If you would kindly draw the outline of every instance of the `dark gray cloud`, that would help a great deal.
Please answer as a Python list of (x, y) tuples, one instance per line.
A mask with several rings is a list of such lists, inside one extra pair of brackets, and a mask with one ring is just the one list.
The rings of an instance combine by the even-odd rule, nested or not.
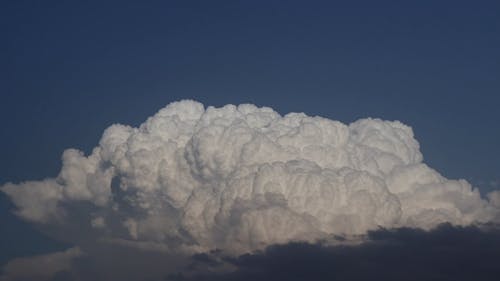
[[(499, 280), (500, 270), (498, 263), (500, 256), (500, 229), (492, 227), (486, 229), (475, 227), (455, 227), (445, 224), (431, 231), (406, 228), (388, 230), (384, 229), (369, 232), (370, 241), (359, 245), (327, 246), (321, 244), (299, 243), (271, 246), (261, 253), (243, 255), (235, 258), (223, 257), (223, 261), (235, 267), (235, 271), (223, 273), (201, 273), (187, 272), (169, 276), (168, 280), (188, 280), (192, 281), (207, 280), (230, 280), (235, 281), (258, 280), (424, 280)], [(214, 258), (206, 257), (193, 259), (194, 264), (206, 262), (215, 269), (218, 265), (214, 263)]]
[(13, 260), (4, 269), (3, 280), (73, 280), (84, 281), (117, 280), (134, 281), (138, 280), (201, 281), (289, 280), (348, 280), (352, 281), (365, 280), (451, 280), (455, 281), (468, 280), (498, 280), (500, 273), (498, 262), (500, 258), (500, 227), (491, 225), (460, 227), (444, 224), (430, 231), (409, 228), (381, 229), (370, 232), (355, 244), (350, 240), (343, 240), (337, 237), (337, 244), (297, 242), (270, 246), (263, 250), (238, 256), (232, 256), (225, 252), (218, 250), (187, 256), (155, 251), (148, 248), (142, 250), (121, 245), (108, 243), (82, 246), (64, 251), (45, 255)]

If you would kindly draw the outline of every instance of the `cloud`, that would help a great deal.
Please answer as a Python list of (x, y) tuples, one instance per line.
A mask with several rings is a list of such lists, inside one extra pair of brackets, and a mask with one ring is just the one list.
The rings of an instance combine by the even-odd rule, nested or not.
[[(256, 280), (272, 281), (277, 280), (351, 280), (355, 281), (368, 280), (448, 280), (452, 281), (473, 280), (498, 280), (500, 273), (498, 262), (500, 255), (500, 232), (498, 228), (481, 229), (477, 227), (454, 227), (445, 223), (430, 231), (426, 231), (419, 229), (403, 228), (387, 230), (383, 229), (368, 232), (368, 241), (359, 245), (342, 245), (330, 246), (319, 243), (314, 244), (297, 242), (281, 245), (271, 246), (260, 252), (233, 257), (216, 256), (217, 254), (193, 258), (191, 268), (184, 273), (172, 274), (166, 280), (200, 281), (223, 280), (239, 281)], [(222, 263), (232, 266), (232, 270), (227, 271), (218, 269), (222, 267)], [(194, 271), (193, 268), (202, 268)]]
[(2, 281), (22, 280), (26, 281), (37, 280), (114, 280), (135, 281), (140, 280), (199, 281), (287, 280), (350, 280), (354, 281), (367, 280), (485, 280), (497, 280), (500, 273), (498, 262), (500, 255), (500, 229), (495, 225), (469, 226), (453, 226), (449, 224), (442, 224), (431, 230), (407, 228), (369, 230), (362, 243), (345, 243), (340, 236), (338, 244), (297, 242), (270, 246), (262, 250), (235, 256), (217, 250), (188, 256), (171, 255), (161, 251), (144, 250), (115, 244), (97, 243), (83, 250), (74, 248), (67, 251), (29, 258), (14, 259), (5, 267)]
[(58, 275), (61, 276), (70, 271), (76, 258), (83, 256), (83, 252), (78, 247), (74, 247), (62, 252), (59, 252), (24, 258), (17, 258), (8, 262), (4, 267), (2, 276), (0, 276), (0, 281), (31, 280), (39, 280), (37, 281), (51, 280)]
[(236, 255), (294, 241), (314, 241), (337, 235), (348, 237), (362, 235), (380, 227), (388, 228), (409, 227), (429, 229), (445, 222), (460, 226), (499, 220), (498, 196), (493, 194), (487, 199), (481, 198), (479, 191), (463, 180), (448, 180), (422, 162), (423, 158), (411, 128), (399, 122), (367, 118), (348, 124), (319, 117), (311, 117), (301, 113), (292, 113), (282, 116), (269, 108), (246, 104), (237, 106), (228, 105), (221, 108), (207, 107), (193, 101), (182, 101), (169, 104), (137, 128), (116, 124), (106, 129), (97, 147), (87, 156), (74, 148), (63, 152), (61, 173), (55, 178), (3, 185), (0, 189), (8, 195), (17, 208), (15, 212), (22, 218), (48, 227), (53, 235), (77, 244), (95, 240), (170, 253), (194, 254), (219, 249)]

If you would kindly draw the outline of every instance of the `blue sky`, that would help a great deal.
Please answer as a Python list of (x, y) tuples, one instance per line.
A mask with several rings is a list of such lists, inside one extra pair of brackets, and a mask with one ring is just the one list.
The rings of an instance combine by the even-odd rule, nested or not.
[[(297, 111), (347, 122), (366, 117), (399, 120), (413, 127), (427, 164), (450, 178), (465, 178), (485, 191), (498, 185), (500, 166), (500, 78), (500, 4), (496, 1), (417, 1), (413, 3), (369, 1), (344, 3), (291, 1), (153, 1), (140, 5), (128, 1), (71, 3), (64, 1), (5, 1), (0, 6), (0, 29), (3, 43), (0, 47), (0, 94), (0, 117), (3, 123), (0, 141), (0, 183), (56, 176), (60, 166), (60, 155), (65, 148), (73, 147), (89, 152), (97, 143), (104, 128), (114, 123), (137, 125), (166, 104), (179, 99), (195, 99), (207, 105), (250, 103), (271, 107), (281, 113)], [(40, 245), (37, 235), (6, 212), (8, 202), (1, 198), (2, 224), (9, 226), (11, 240), (24, 239), (28, 245)], [(13, 256), (29, 253), (34, 249), (10, 248)], [(13, 238), (26, 229), (25, 238)], [(47, 248), (58, 247), (48, 243)]]

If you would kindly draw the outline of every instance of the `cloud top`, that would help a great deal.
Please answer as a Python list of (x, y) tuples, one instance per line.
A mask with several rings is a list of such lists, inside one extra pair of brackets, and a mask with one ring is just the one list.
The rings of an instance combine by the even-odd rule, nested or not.
[(87, 156), (74, 148), (63, 152), (61, 171), (57, 178), (3, 185), (0, 189), (8, 195), (17, 207), (17, 214), (27, 220), (50, 225), (63, 225), (77, 213), (79, 218), (85, 217), (89, 230), (111, 241), (147, 247), (196, 252), (218, 249), (239, 253), (263, 248), (272, 244), (301, 240), (310, 241), (334, 235), (359, 235), (378, 228), (409, 227), (429, 229), (443, 222), (460, 225), (498, 220), (498, 194), (492, 193), (487, 201), (464, 180), (448, 180), (422, 162), (423, 158), (411, 128), (399, 122), (367, 118), (348, 124), (320, 117), (311, 117), (301, 113), (292, 113), (282, 116), (270, 108), (248, 104), (206, 108), (198, 102), (186, 100), (169, 104), (137, 128), (124, 125), (113, 125), (106, 129), (97, 147)]

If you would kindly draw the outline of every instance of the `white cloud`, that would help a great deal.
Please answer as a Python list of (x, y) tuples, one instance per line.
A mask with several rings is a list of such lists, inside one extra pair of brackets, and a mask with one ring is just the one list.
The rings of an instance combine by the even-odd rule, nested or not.
[[(19, 215), (27, 220), (63, 226), (79, 203), (90, 203), (99, 214), (99, 218), (92, 221), (93, 226), (107, 229), (107, 239), (130, 239), (131, 244), (161, 244), (170, 250), (203, 251), (217, 248), (236, 253), (259, 249), (267, 245), (295, 240), (315, 240), (333, 234), (363, 234), (380, 226), (387, 227), (411, 226), (428, 229), (444, 222), (460, 225), (491, 221), (498, 217), (498, 206), (493, 195), (491, 201), (486, 200), (464, 180), (448, 180), (422, 162), (423, 158), (411, 128), (397, 121), (385, 121), (377, 119), (362, 119), (348, 125), (333, 120), (296, 113), (281, 116), (271, 109), (247, 104), (238, 106), (228, 105), (221, 108), (207, 107), (193, 101), (183, 101), (170, 104), (137, 128), (115, 124), (105, 131), (98, 145), (88, 157), (71, 148), (63, 154), (63, 168), (56, 179), (1, 186), (17, 206)], [(89, 211), (89, 222), (95, 214)]]

